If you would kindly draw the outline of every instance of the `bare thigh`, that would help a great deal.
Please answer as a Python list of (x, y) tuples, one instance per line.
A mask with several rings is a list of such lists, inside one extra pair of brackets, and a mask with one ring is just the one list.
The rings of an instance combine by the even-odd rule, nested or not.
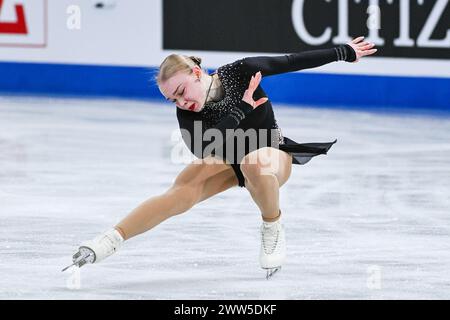
[(231, 166), (227, 164), (222, 160), (209, 157), (208, 158), (195, 160), (184, 169), (180, 173), (175, 180), (174, 185), (175, 188), (180, 187), (192, 197), (195, 203), (200, 202), (216, 194), (238, 185), (238, 181)]
[(212, 196), (224, 191), (230, 188), (238, 185), (238, 180), (231, 166), (227, 165), (228, 169), (214, 175), (210, 177), (205, 181), (203, 185), (203, 189), (201, 197), (199, 201), (200, 202), (209, 198)]

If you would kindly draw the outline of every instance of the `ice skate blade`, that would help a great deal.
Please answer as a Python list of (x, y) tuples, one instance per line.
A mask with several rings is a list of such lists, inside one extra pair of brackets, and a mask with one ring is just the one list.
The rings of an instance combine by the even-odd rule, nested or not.
[(61, 272), (63, 272), (73, 266), (78, 266), (76, 267), (80, 268), (87, 263), (93, 263), (95, 259), (95, 255), (93, 251), (85, 247), (81, 247), (78, 252), (75, 253), (72, 258), (73, 262), (72, 264), (64, 268)]
[(72, 264), (62, 269), (61, 272), (63, 272), (69, 269), (70, 267), (75, 266), (75, 263)]
[(267, 280), (271, 279), (274, 274), (278, 272), (281, 268), (282, 267), (278, 267), (274, 268), (270, 268), (266, 269), (266, 280)]

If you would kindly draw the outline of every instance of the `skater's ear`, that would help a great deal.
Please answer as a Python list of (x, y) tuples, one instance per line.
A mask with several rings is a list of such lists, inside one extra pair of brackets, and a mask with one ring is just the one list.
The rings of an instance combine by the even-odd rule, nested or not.
[(192, 70), (193, 73), (196, 78), (200, 78), (202, 73), (202, 69), (198, 66), (197, 65), (193, 67)]

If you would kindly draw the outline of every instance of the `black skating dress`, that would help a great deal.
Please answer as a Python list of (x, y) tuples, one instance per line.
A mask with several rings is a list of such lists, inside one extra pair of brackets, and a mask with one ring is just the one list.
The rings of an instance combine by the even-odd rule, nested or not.
[[(223, 99), (216, 102), (208, 102), (200, 112), (194, 112), (176, 108), (179, 125), (182, 137), (187, 146), (196, 157), (201, 158), (211, 155), (219, 156), (231, 165), (238, 179), (240, 187), (245, 187), (245, 180), (240, 165), (243, 156), (254, 150), (267, 146), (275, 147), (292, 154), (292, 164), (305, 164), (313, 157), (327, 152), (336, 141), (321, 143), (299, 143), (284, 136), (277, 124), (270, 100), (255, 108), (242, 101), (243, 94), (248, 87), (251, 76), (260, 70), (263, 77), (273, 75), (321, 66), (328, 63), (341, 60), (351, 62), (357, 58), (353, 49), (348, 45), (341, 45), (333, 48), (308, 51), (280, 56), (270, 56), (247, 57), (222, 66), (216, 71), (225, 92)], [(266, 131), (267, 135), (256, 135), (258, 144), (250, 143), (244, 139), (244, 143), (238, 143), (237, 137), (228, 134), (242, 130), (237, 129), (247, 130)], [(224, 136), (221, 153), (207, 146), (215, 140), (210, 137), (205, 139), (203, 135), (205, 131), (212, 128), (219, 130)], [(254, 101), (267, 96), (260, 85), (253, 94)]]

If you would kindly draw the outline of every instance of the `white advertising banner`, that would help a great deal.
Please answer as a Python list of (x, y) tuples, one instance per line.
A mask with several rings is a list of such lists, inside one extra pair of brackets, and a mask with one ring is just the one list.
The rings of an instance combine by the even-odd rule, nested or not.
[[(191, 26), (193, 22), (182, 18), (188, 12), (173, 5), (178, 1), (148, 0), (0, 0), (0, 61), (17, 62), (31, 62), (96, 65), (145, 66), (157, 67), (166, 56), (172, 53), (179, 53), (203, 57), (203, 67), (212, 69), (246, 56), (282, 54), (262, 50), (258, 51), (240, 50), (216, 50), (207, 48), (204, 37), (200, 37)], [(307, 70), (312, 73), (323, 73), (424, 77), (450, 77), (450, 60), (444, 58), (402, 57), (382, 56), (382, 52), (387, 50), (388, 41), (383, 45), (372, 29), (366, 35), (377, 43), (380, 54), (366, 59), (360, 63), (350, 65), (341, 63), (329, 64), (319, 68)], [(418, 45), (432, 44), (444, 50), (450, 37), (444, 30), (444, 10), (450, 10), (449, 0), (439, 0), (432, 6), (424, 19), (417, 41)], [(170, 27), (175, 31), (182, 29), (182, 37), (199, 37), (199, 48), (164, 48), (164, 39), (172, 37)], [(332, 0), (319, 0), (315, 1), (292, 1), (291, 5), (293, 11), (300, 2), (308, 7), (315, 5), (328, 6), (334, 4), (343, 17), (347, 12), (342, 9), (346, 3), (354, 5), (354, 1)], [(410, 20), (406, 14), (407, 2), (403, 1), (396, 3), (399, 8), (400, 22), (405, 23)], [(298, 28), (299, 22), (287, 20), (285, 24), (293, 24), (293, 37), (304, 36), (294, 41), (303, 41), (305, 32)], [(443, 29), (439, 37), (440, 41), (427, 42), (429, 29), (435, 30), (436, 25)], [(210, 32), (213, 41), (221, 35), (216, 36), (215, 26), (210, 24), (210, 28), (201, 28), (205, 32)], [(397, 44), (407, 38), (406, 28), (402, 26)], [(335, 25), (333, 30), (343, 33), (347, 26)], [(190, 4), (199, 6), (203, 3), (207, 3), (211, 6), (215, 3), (195, 0)], [(377, 2), (366, 0), (357, 5), (372, 4)], [(326, 32), (326, 23), (332, 25), (332, 20), (323, 22), (325, 28), (322, 32)], [(286, 2), (271, 2), (280, 6)], [(202, 20), (197, 20), (197, 25), (208, 17), (204, 16)], [(284, 52), (281, 45), (279, 51)]]
[(0, 46), (5, 47), (38, 47), (45, 48), (47, 44), (47, 15), (48, 5), (47, 0), (35, 0), (31, 1), (17, 0), (0, 0)]

